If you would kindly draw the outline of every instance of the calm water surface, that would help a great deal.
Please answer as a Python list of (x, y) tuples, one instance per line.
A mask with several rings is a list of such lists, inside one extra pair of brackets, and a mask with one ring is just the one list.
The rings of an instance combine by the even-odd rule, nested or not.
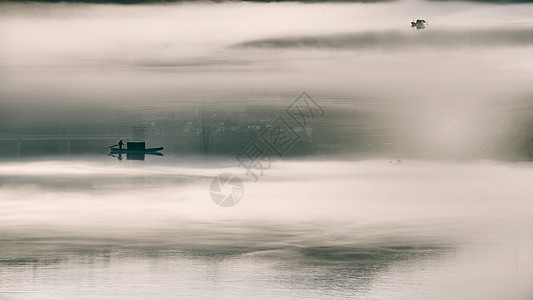
[[(530, 200), (533, 193), (529, 183), (533, 170), (529, 164), (502, 164), (491, 162), (463, 163), (436, 163), (424, 161), (408, 161), (393, 165), (386, 161), (279, 161), (256, 184), (228, 161), (219, 161), (221, 167), (213, 168), (169, 160), (165, 165), (133, 162), (110, 163), (102, 159), (92, 160), (5, 162), (0, 166), (1, 189), (1, 296), (7, 299), (94, 298), (252, 298), (267, 299), (271, 298), (438, 299), (462, 298), (475, 299), (526, 299), (530, 296), (533, 267)], [(223, 209), (212, 202), (208, 192), (211, 177), (226, 171), (233, 171), (245, 179), (245, 195), (237, 206)]]

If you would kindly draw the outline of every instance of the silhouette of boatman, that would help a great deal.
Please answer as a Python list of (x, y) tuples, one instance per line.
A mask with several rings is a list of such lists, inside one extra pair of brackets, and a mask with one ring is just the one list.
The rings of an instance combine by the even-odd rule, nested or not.
[(120, 150), (122, 150), (123, 146), (124, 145), (123, 140), (120, 140), (118, 144)]

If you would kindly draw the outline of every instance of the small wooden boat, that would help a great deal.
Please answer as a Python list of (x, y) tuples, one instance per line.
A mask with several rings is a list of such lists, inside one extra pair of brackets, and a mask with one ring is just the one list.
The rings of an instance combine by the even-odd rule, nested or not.
[(159, 147), (157, 148), (147, 148), (142, 150), (124, 149), (115, 148), (111, 148), (111, 152), (114, 153), (149, 153), (156, 152), (160, 151), (164, 149), (164, 147)]
[(147, 153), (149, 154), (164, 150), (164, 147), (150, 148), (145, 148), (145, 142), (127, 142), (127, 148), (122, 148), (112, 147), (111, 149), (111, 153), (113, 154), (126, 153)]

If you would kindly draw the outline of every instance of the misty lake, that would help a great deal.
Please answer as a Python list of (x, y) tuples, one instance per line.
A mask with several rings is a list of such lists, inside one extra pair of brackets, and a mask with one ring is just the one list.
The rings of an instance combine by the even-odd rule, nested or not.
[[(533, 92), (533, 4), (509, 4), (407, 0), (375, 3), (220, 2), (190, 2), (128, 5), (13, 2), (0, 4), (0, 299), (518, 299), (533, 298)], [(110, 152), (119, 141), (146, 141), (146, 147), (164, 147), (160, 155)], [(261, 157), (264, 168), (245, 169), (240, 158)], [(222, 187), (220, 174), (234, 174), (238, 184)], [(218, 195), (231, 194), (237, 205), (220, 206)], [(420, 17), (429, 22), (425, 28), (411, 27), (410, 22)], [(274, 140), (273, 128), (289, 134)]]

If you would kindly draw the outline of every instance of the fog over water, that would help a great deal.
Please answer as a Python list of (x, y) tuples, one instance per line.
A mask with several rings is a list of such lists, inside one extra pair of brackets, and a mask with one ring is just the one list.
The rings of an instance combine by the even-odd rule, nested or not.
[[(533, 187), (533, 88), (533, 4), (500, 5), (468, 2), (406, 1), (379, 3), (311, 3), (193, 2), (133, 5), (12, 2), (0, 3), (0, 299), (521, 299), (533, 298)], [(325, 111), (287, 152), (274, 158), (257, 182), (238, 164), (235, 158), (280, 116), (295, 130), (303, 130), (287, 116), (286, 108), (305, 90)], [(235, 207), (219, 207), (210, 197), (210, 182), (221, 173), (234, 173), (244, 181), (243, 198)], [(119, 156), (108, 151), (119, 139), (145, 141), (147, 147), (164, 147), (163, 155)], [(412, 28), (409, 23), (418, 17), (429, 21), (425, 29)]]
[[(528, 92), (533, 66), (527, 56), (532, 39), (531, 5), (492, 5), (456, 2), (452, 3), (403, 1), (383, 4), (321, 4), (276, 3), (268, 4), (242, 3), (194, 3), (128, 6), (76, 4), (3, 4), (1, 25), (2, 101), (86, 101), (124, 102), (158, 100), (184, 101), (190, 99), (240, 99), (263, 93), (270, 95), (284, 95), (305, 90), (314, 95), (324, 97), (394, 97), (396, 101), (464, 102), (490, 98), (492, 94)], [(426, 30), (412, 30), (407, 23), (418, 17), (426, 17), (431, 27)], [(244, 49), (238, 45), (259, 46)]]
[[(264, 299), (277, 295), (283, 298), (350, 297), (368, 299), (426, 298), (437, 299), (464, 297), (471, 299), (527, 299), (531, 294), (530, 282), (533, 277), (533, 258), (531, 254), (531, 164), (501, 165), (490, 162), (463, 164), (414, 161), (399, 166), (380, 161), (351, 162), (319, 161), (278, 162), (258, 183), (245, 182), (245, 198), (235, 207), (222, 209), (206, 198), (210, 177), (229, 170), (244, 176), (238, 168), (200, 168), (171, 163), (163, 166), (103, 164), (99, 162), (49, 161), (4, 164), (0, 169), (2, 204), (1, 208), (3, 284), (0, 290), (6, 298), (49, 297), (69, 298), (83, 290), (89, 298), (105, 297), (144, 298), (159, 292), (164, 298), (173, 296), (191, 298), (220, 297), (250, 297)], [(323, 175), (323, 169), (332, 170), (326, 179)], [(140, 285), (132, 291), (125, 286)]]

